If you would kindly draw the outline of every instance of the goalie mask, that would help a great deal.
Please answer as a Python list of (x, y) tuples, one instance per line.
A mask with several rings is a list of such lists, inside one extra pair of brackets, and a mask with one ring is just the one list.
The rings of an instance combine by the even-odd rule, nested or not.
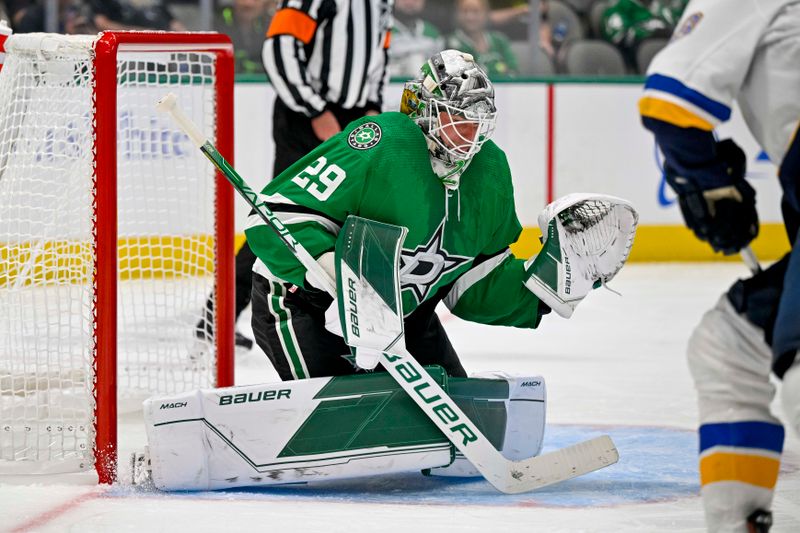
[(485, 71), (476, 63), (471, 55), (455, 50), (446, 50), (433, 56), (422, 66), (420, 77), (405, 84), (400, 110), (413, 119), (422, 129), (427, 139), (433, 169), (448, 189), (456, 189), (462, 174), (471, 160), (485, 142), (489, 140), (494, 132), (496, 120), (496, 111), (494, 103), (494, 88)]

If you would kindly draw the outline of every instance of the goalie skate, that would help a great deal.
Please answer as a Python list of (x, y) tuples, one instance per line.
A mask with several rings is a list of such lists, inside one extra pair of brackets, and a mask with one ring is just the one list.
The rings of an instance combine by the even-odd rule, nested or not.
[(608, 282), (618, 273), (629, 256), (639, 216), (629, 202), (612, 196), (582, 193), (567, 195), (548, 205), (537, 218), (543, 237), (543, 247), (540, 253), (525, 263), (527, 278), (524, 285), (563, 318), (569, 318), (578, 304), (592, 289)]
[(131, 481), (132, 485), (148, 490), (156, 489), (152, 477), (152, 470), (149, 451), (149, 447), (145, 446), (144, 451), (131, 454), (130, 462), (131, 474)]

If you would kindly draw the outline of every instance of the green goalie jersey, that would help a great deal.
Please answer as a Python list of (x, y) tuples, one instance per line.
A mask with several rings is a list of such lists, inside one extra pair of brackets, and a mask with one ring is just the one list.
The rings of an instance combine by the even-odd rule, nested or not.
[[(425, 137), (419, 127), (403, 113), (392, 112), (360, 119), (348, 125), (343, 131), (322, 144), (270, 182), (261, 193), (261, 198), (315, 258), (333, 249), (337, 235), (346, 217), (350, 214), (409, 228), (401, 256), (400, 274), (404, 315), (408, 316), (424, 302), (443, 300), (454, 315), (481, 323), (535, 328), (540, 318), (539, 301), (524, 285), (524, 261), (513, 256), (508, 247), (517, 240), (522, 228), (515, 213), (510, 170), (504, 153), (491, 141), (486, 143), (463, 174), (458, 191), (447, 191), (432, 170)], [(252, 214), (245, 235), (258, 260), (253, 270), (268, 278), (307, 288), (305, 278), (306, 270), (258, 215)]]

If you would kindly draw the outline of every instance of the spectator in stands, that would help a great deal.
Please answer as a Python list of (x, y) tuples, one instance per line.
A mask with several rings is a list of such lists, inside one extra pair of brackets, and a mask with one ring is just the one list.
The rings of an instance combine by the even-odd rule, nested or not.
[[(529, 0), (489, 0), (490, 7), (489, 16), (489, 27), (501, 32), (510, 40), (528, 40)], [(425, 6), (422, 12), (421, 17), (436, 26), (443, 35), (448, 35), (457, 29), (457, 23), (453, 15), (456, 10), (457, 0), (436, 0), (425, 2)]]
[(172, 15), (167, 4), (167, 0), (157, 0), (146, 6), (137, 6), (130, 0), (87, 0), (92, 9), (94, 23), (99, 31), (108, 30), (139, 30), (144, 29), (185, 31), (185, 26)]
[[(42, 32), (46, 31), (45, 23), (46, 17), (44, 3), (36, 0), (5, 0), (11, 27), (17, 33)], [(86, 6), (80, 0), (59, 0), (58, 4), (59, 12), (58, 26), (57, 31), (61, 33), (73, 34), (78, 33), (92, 33), (96, 31), (93, 25)]]
[(237, 73), (264, 73), (262, 58), (262, 47), (269, 24), (277, 4), (277, 0), (234, 0), (232, 4), (219, 11), (215, 20), (215, 30), (228, 35), (232, 40), (235, 51), (235, 69)]
[(391, 45), (389, 51), (390, 65), (391, 76), (404, 77), (414, 76), (418, 73), (420, 65), (424, 64), (427, 59), (444, 47), (444, 39), (437, 27), (422, 16), (427, 0), (395, 0), (394, 25), (392, 30)]
[(538, 35), (540, 48), (552, 59), (555, 57), (555, 51), (553, 41), (553, 34), (549, 19), (549, 0), (540, 0), (539, 5), (539, 26)]
[(457, 49), (472, 54), (477, 62), (485, 67), (490, 77), (504, 77), (513, 76), (518, 73), (518, 67), (517, 60), (512, 51), (509, 40), (502, 34), (486, 29), (489, 21), (489, 7), (488, 0), (457, 0), (456, 5), (456, 18), (458, 27), (452, 35), (447, 39), (447, 47)]
[[(530, 7), (528, 0), (496, 0), (491, 4), (496, 7), (490, 11), (489, 18), (493, 27), (508, 36), (513, 40), (528, 40), (528, 34), (513, 36), (512, 33), (519, 33), (506, 30), (510, 26), (523, 26), (526, 32), (529, 23)], [(539, 47), (552, 59), (555, 54), (552, 35), (552, 29), (549, 23), (549, 0), (539, 0)]]
[(666, 38), (670, 36), (686, 5), (689, 0), (611, 0), (601, 19), (601, 31), (602, 37), (618, 47), (622, 53), (629, 68), (635, 70), (636, 66), (635, 59), (637, 49), (640, 43), (648, 38), (661, 37)]

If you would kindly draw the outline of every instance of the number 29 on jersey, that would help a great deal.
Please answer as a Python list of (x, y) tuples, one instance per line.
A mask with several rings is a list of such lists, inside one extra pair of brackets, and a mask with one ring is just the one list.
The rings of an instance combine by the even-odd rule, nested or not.
[(346, 172), (340, 167), (334, 163), (328, 164), (326, 157), (320, 156), (317, 160), (297, 174), (291, 181), (305, 190), (319, 201), (324, 202), (329, 198), (346, 177)]

